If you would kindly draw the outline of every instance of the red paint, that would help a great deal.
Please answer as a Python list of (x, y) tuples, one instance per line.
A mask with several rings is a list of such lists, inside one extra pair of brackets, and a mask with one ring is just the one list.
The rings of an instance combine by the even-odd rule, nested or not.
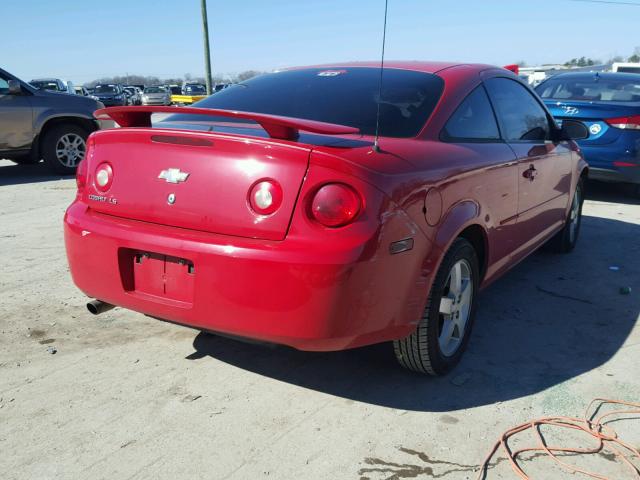
[[(261, 118), (255, 114), (224, 112), (228, 116), (250, 118), (264, 124), (341, 136), (356, 141), (354, 147), (301, 144), (288, 134), (265, 139), (247, 135), (140, 128), (123, 128), (93, 133), (78, 175), (79, 194), (65, 215), (65, 241), (73, 281), (86, 295), (143, 313), (200, 328), (284, 344), (307, 350), (335, 350), (400, 338), (412, 332), (419, 320), (435, 273), (449, 245), (466, 227), (480, 228), (486, 247), (483, 286), (496, 279), (561, 228), (577, 181), (586, 164), (572, 142), (511, 145), (503, 143), (448, 144), (439, 140), (440, 131), (457, 106), (484, 78), (514, 75), (500, 68), (478, 65), (388, 62), (388, 66), (437, 73), (446, 82), (442, 99), (416, 139), (380, 138), (380, 152), (372, 151), (372, 137), (356, 135), (347, 127), (309, 124), (308, 120)], [(337, 203), (342, 226), (324, 226), (313, 212), (318, 193), (327, 184), (346, 185), (353, 197), (346, 196)], [(274, 181), (282, 188), (280, 204), (273, 213), (262, 214), (251, 207), (251, 193), (257, 182)], [(152, 111), (175, 111), (167, 107), (132, 107), (102, 111), (130, 125), (146, 125)], [(106, 160), (113, 168), (113, 180), (107, 192), (95, 190), (95, 168)], [(161, 171), (174, 168), (190, 175), (182, 182), (170, 183), (158, 177)], [(391, 243), (413, 238), (412, 250), (391, 255)], [(533, 166), (537, 172), (533, 180), (522, 174)], [(326, 69), (340, 71), (351, 65), (331, 65)]]
[(197, 114), (206, 116), (225, 117), (254, 120), (262, 126), (272, 138), (295, 140), (298, 136), (298, 131), (302, 130), (314, 133), (330, 135), (359, 133), (357, 128), (309, 120), (284, 117), (257, 113), (210, 109), (194, 107), (148, 106), (131, 106), (127, 107), (115, 107), (100, 109), (95, 112), (95, 117), (99, 119), (111, 119), (117, 122), (121, 127), (151, 127), (151, 114), (156, 113)]
[(504, 68), (512, 72), (516, 75), (518, 75), (520, 66), (517, 64), (510, 64), (503, 67)]

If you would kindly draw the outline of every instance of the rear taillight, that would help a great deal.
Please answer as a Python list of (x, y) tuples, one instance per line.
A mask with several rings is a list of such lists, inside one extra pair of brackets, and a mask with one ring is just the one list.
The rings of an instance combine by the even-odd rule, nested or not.
[(621, 129), (627, 129), (640, 130), (640, 115), (634, 115), (636, 116), (619, 117), (607, 119), (605, 120), (607, 124), (613, 127)]
[(311, 203), (311, 214), (316, 221), (325, 226), (334, 228), (346, 225), (354, 221), (361, 209), (362, 203), (360, 196), (355, 190), (346, 184), (338, 183), (323, 185), (315, 194)]
[(83, 190), (86, 185), (87, 181), (87, 161), (85, 157), (78, 165), (76, 171), (76, 177), (77, 189), (79, 192)]
[(273, 180), (262, 180), (255, 184), (249, 191), (249, 203), (252, 210), (261, 215), (269, 215), (275, 212), (281, 205), (283, 196), (282, 189), (278, 183)]
[(97, 166), (94, 176), (94, 181), (95, 187), (99, 190), (103, 192), (107, 191), (110, 187), (112, 183), (113, 179), (113, 170), (110, 164), (105, 161)]
[(80, 162), (77, 166), (76, 171), (76, 180), (78, 192), (81, 192), (87, 184), (88, 166), (89, 158), (93, 157), (93, 150), (95, 143), (93, 135), (90, 135), (87, 140), (87, 144), (86, 149), (85, 156)]

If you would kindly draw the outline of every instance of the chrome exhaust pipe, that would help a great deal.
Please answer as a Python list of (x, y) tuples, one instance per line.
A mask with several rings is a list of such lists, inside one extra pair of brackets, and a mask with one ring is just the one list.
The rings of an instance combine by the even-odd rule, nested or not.
[(114, 308), (114, 305), (106, 303), (102, 301), (96, 299), (86, 304), (88, 311), (94, 315), (99, 315), (97, 314), (103, 313), (110, 310)]

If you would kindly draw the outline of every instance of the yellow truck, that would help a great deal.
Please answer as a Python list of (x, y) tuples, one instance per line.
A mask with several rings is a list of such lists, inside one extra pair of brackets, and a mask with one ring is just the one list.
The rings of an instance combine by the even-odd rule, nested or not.
[(186, 83), (182, 87), (172, 88), (171, 103), (175, 105), (190, 105), (206, 97), (206, 86), (198, 83)]

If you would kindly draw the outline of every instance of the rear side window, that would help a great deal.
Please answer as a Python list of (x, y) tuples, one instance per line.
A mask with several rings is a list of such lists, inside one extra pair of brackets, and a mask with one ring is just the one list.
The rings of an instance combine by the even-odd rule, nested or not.
[(537, 93), (544, 99), (563, 100), (621, 102), (640, 102), (640, 75), (620, 75), (616, 77), (592, 75), (588, 77), (560, 77), (547, 80), (536, 88)]
[[(350, 126), (359, 128), (362, 134), (375, 135), (378, 100), (380, 104), (380, 135), (392, 137), (412, 137), (417, 135), (431, 114), (441, 95), (444, 82), (440, 77), (427, 73), (397, 69), (384, 69), (382, 95), (379, 91), (380, 70), (376, 68), (360, 67), (318, 68), (285, 71), (258, 76), (240, 84), (232, 85), (195, 104), (196, 107), (244, 111), (306, 119)], [(203, 123), (208, 117), (178, 114), (168, 118), (167, 122)], [(207, 121), (230, 121), (222, 118)]]
[(485, 90), (481, 85), (465, 98), (448, 121), (443, 131), (442, 139), (446, 141), (495, 142), (500, 139), (500, 134), (493, 111)]
[(543, 141), (551, 138), (551, 129), (549, 120), (546, 112), (535, 97), (523, 86), (515, 81), (505, 78), (490, 78), (485, 82), (487, 90), (495, 108), (505, 141)]

